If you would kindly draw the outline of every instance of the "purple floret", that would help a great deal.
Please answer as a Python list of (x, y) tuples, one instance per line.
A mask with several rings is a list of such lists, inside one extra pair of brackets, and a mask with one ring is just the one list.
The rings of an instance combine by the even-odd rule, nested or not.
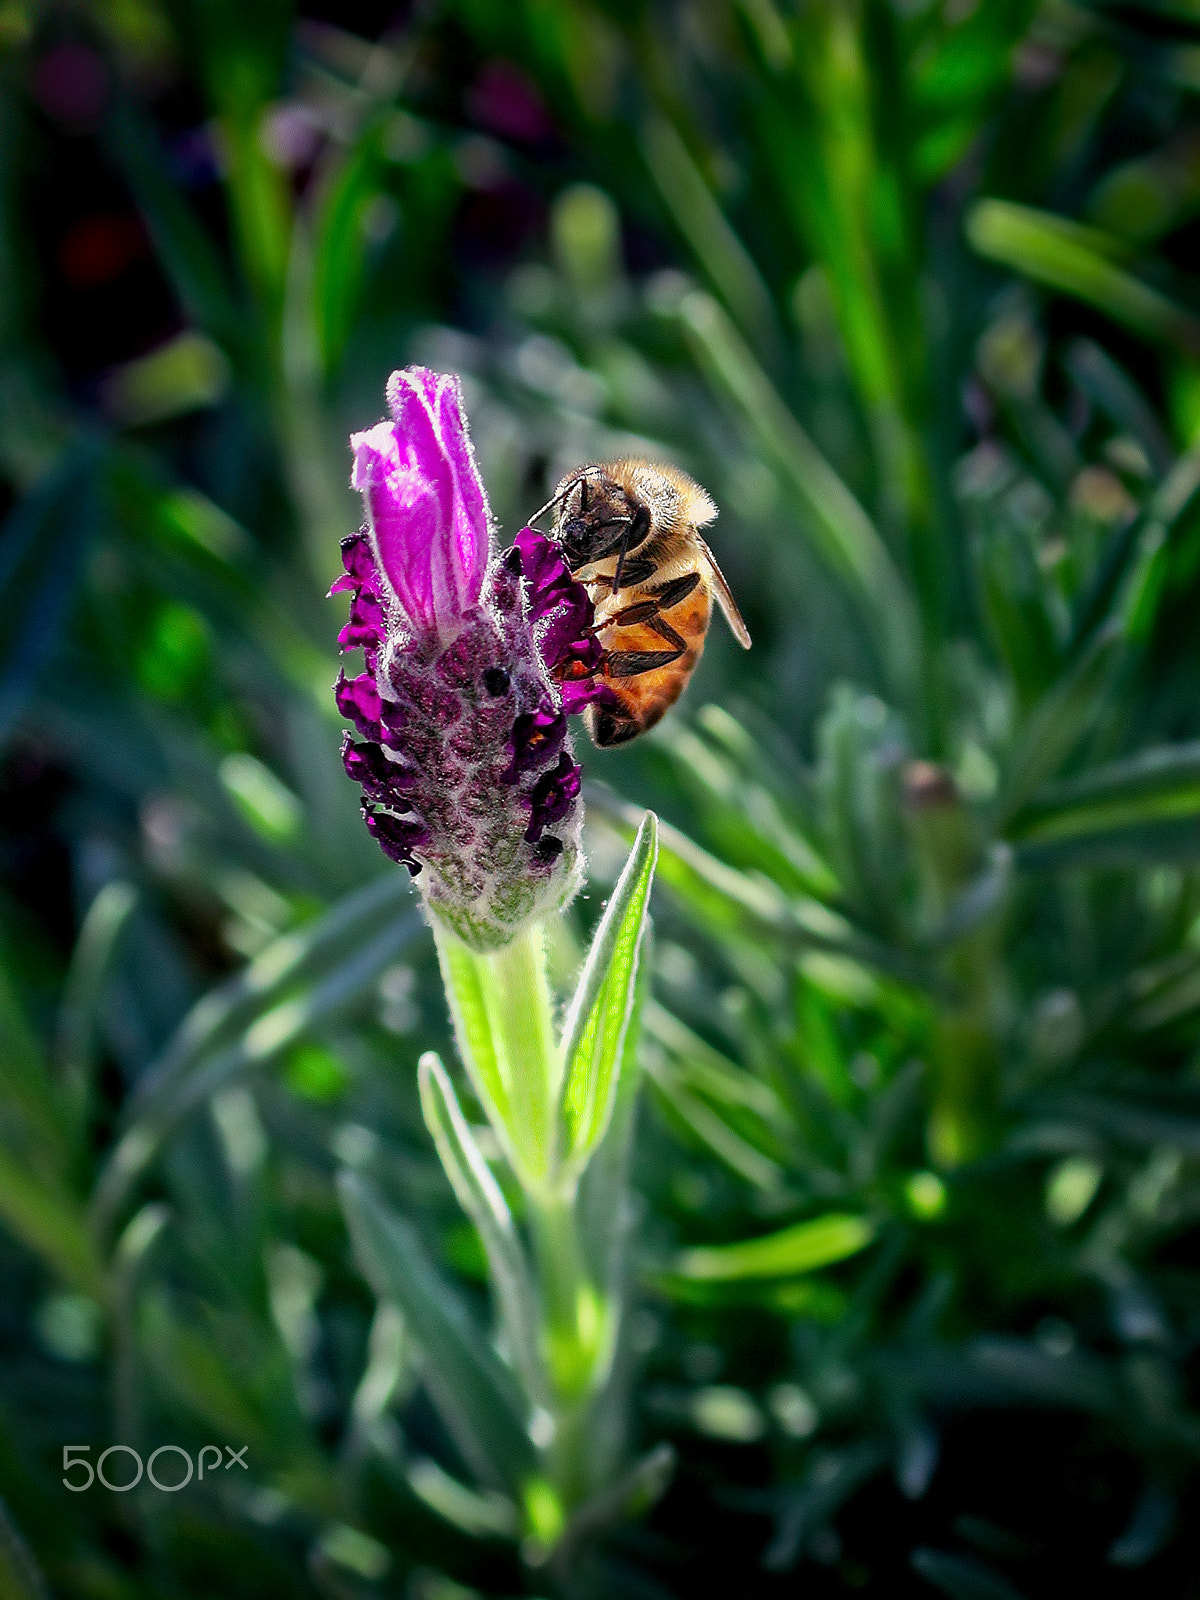
[(567, 733), (567, 720), (565, 712), (544, 702), (535, 711), (518, 715), (514, 721), (509, 741), (513, 759), (501, 775), (504, 782), (515, 782), (522, 773), (541, 769), (561, 748)]
[(562, 706), (567, 715), (580, 714), (589, 703), (614, 697), (598, 678), (603, 662), (603, 649), (594, 632), (594, 605), (586, 588), (573, 578), (555, 542), (527, 527), (516, 535), (512, 549), (518, 553), (526, 585), (528, 614), (535, 627), (539, 651), (551, 677), (559, 686)]
[(534, 786), (530, 794), (531, 816), (525, 835), (527, 841), (537, 844), (545, 828), (559, 822), (570, 813), (581, 791), (581, 768), (564, 752), (553, 769), (542, 776)]

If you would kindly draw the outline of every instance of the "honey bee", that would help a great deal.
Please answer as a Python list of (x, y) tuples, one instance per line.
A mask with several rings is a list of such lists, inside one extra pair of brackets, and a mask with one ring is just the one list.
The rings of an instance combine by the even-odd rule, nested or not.
[(703, 651), (715, 596), (739, 644), (749, 649), (751, 639), (725, 579), (699, 529), (714, 521), (718, 510), (707, 492), (680, 470), (639, 460), (623, 460), (579, 467), (561, 481), (552, 500), (536, 515), (555, 509), (551, 534), (572, 574), (589, 590), (595, 609), (595, 630), (604, 651), (601, 673), (617, 704), (593, 703), (584, 714), (590, 735), (597, 746), (621, 745), (655, 725), (685, 689)]

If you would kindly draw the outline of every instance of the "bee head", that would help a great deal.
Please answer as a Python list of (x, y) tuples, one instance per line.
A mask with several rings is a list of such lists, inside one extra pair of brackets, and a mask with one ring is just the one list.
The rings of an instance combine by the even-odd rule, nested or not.
[(624, 488), (601, 468), (589, 468), (565, 481), (559, 491), (559, 505), (553, 534), (572, 572), (612, 553), (625, 541), (629, 543), (629, 530), (638, 518), (640, 507)]

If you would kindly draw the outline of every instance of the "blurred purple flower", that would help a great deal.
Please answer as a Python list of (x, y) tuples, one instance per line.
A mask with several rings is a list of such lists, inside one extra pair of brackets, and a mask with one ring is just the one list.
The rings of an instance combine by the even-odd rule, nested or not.
[(343, 650), (363, 649), (365, 671), (352, 679), (341, 673), (334, 690), (338, 708), (361, 736), (361, 743), (347, 735), (342, 753), (347, 772), (361, 787), (364, 819), (384, 852), (420, 877), (427, 905), (474, 948), (491, 948), (509, 941), (525, 921), (561, 907), (575, 893), (582, 872), (580, 770), (571, 750), (566, 717), (609, 692), (597, 682), (601, 658), (590, 597), (570, 575), (552, 540), (524, 528), (508, 552), (492, 557), (487, 499), (475, 467), (457, 380), (418, 368), (395, 374), (387, 387), (394, 419), (354, 437), (354, 484), (364, 490), (370, 525), (342, 542), (344, 573), (330, 591), (351, 593), (350, 619), (338, 638)]
[(466, 97), (467, 109), (475, 121), (501, 137), (528, 144), (544, 143), (554, 137), (554, 123), (536, 84), (518, 67), (508, 60), (496, 59), (483, 63)]

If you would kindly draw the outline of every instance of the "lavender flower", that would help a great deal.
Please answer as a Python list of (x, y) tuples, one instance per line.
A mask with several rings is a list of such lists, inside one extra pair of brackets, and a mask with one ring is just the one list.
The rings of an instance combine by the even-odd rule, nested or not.
[(572, 579), (551, 540), (524, 528), (504, 555), (494, 553), (489, 505), (473, 456), (457, 378), (418, 367), (393, 374), (386, 391), (393, 418), (353, 437), (353, 483), (364, 495), (368, 524), (341, 546), (345, 572), (329, 592), (351, 592), (350, 617), (338, 638), (343, 651), (362, 648), (366, 670), (354, 679), (340, 673), (335, 692), (338, 708), (363, 737), (343, 742), (345, 770), (361, 785), (365, 823), (385, 853), (418, 875), (429, 908), (476, 950), (509, 942), (527, 921), (562, 907), (578, 888), (582, 870), (580, 776), (567, 732), (567, 716), (606, 693), (596, 677), (601, 657), (588, 592)]

